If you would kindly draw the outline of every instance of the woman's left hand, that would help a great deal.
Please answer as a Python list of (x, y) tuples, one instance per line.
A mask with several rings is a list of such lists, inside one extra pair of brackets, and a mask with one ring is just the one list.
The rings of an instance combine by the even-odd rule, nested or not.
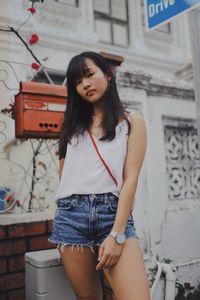
[(121, 245), (117, 244), (112, 236), (108, 235), (101, 245), (99, 249), (98, 258), (99, 263), (97, 264), (96, 269), (97, 270), (108, 268), (114, 266), (117, 262), (121, 254), (123, 248), (123, 244)]

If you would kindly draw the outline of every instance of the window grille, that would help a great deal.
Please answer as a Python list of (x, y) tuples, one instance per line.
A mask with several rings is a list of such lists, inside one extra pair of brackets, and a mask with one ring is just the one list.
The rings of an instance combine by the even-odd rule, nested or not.
[(194, 121), (180, 120), (172, 120), (171, 118), (164, 120), (164, 135), (165, 143), (166, 161), (167, 167), (168, 189), (168, 195), (169, 199), (187, 199), (196, 198), (200, 196), (200, 158), (197, 140), (197, 130)]

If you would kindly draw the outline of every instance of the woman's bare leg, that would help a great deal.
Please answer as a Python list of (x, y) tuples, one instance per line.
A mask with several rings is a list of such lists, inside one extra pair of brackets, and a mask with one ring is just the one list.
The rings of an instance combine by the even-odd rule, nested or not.
[(62, 249), (58, 248), (63, 264), (66, 273), (73, 289), (76, 295), (78, 300), (103, 300), (102, 292), (99, 275), (98, 271), (96, 271), (97, 259), (97, 247), (94, 247), (94, 254), (89, 247), (82, 247), (82, 249), (76, 247), (68, 246), (64, 246)]
[(126, 240), (123, 248), (122, 253), (116, 265), (110, 268), (104, 269), (105, 274), (113, 289), (115, 297), (114, 299), (119, 300), (150, 300), (150, 291), (148, 279), (142, 253), (140, 247), (139, 240), (135, 238)]

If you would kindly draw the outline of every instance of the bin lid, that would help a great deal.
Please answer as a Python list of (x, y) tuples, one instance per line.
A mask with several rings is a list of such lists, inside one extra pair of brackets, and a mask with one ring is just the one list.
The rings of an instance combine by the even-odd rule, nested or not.
[(59, 253), (57, 249), (50, 249), (46, 250), (43, 250), (39, 251), (29, 252), (25, 253), (25, 263), (28, 263), (38, 268), (50, 267), (62, 265), (62, 261), (61, 261)]

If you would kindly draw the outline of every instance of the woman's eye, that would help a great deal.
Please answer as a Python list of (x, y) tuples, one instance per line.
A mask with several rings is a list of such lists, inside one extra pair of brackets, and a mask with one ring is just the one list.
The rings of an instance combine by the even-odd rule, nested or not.
[(93, 72), (89, 73), (88, 72), (88, 77), (90, 77), (95, 73)]

